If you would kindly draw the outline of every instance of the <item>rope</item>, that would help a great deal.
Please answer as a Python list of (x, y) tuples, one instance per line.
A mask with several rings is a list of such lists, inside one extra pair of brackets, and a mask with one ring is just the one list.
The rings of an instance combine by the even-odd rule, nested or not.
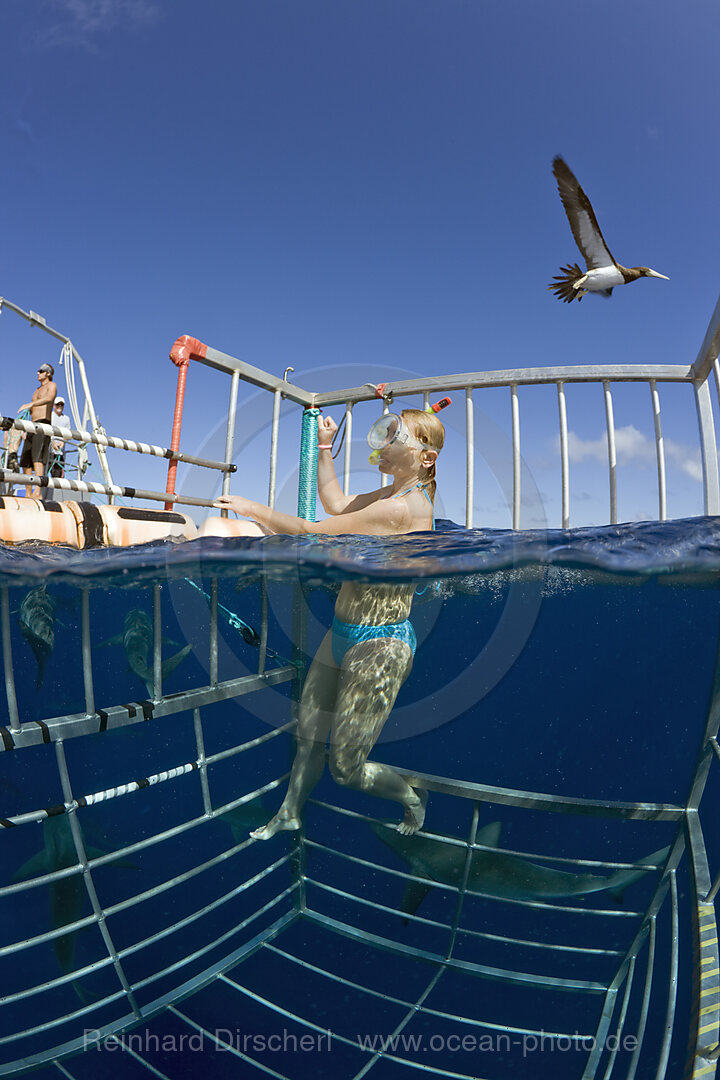
[(50, 476), (53, 468), (58, 467), (62, 468), (64, 476), (64, 456), (62, 451), (51, 451), (51, 459), (48, 461), (47, 472)]
[[(225, 606), (218, 602), (218, 612), (222, 614), (226, 619), (229, 625), (240, 633), (246, 643), (258, 647), (260, 642), (260, 637), (256, 630)], [(209, 602), (211, 597), (199, 586), (191, 579), (185, 577), (185, 581), (204, 596)]]
[[(347, 412), (345, 412), (336, 431), (332, 441), (332, 445), (333, 449), (331, 450), (332, 458), (335, 459), (339, 456), (341, 450), (344, 442), (346, 431), (346, 426)], [(339, 441), (338, 440), (338, 435), (340, 436)]]
[(316, 512), (317, 464), (318, 456), (317, 419), (320, 413), (319, 408), (305, 408), (303, 413), (301, 439), (299, 470), (298, 495), (298, 516), (309, 521), (315, 521)]
[[(239, 632), (246, 643), (259, 648), (261, 640), (257, 631), (224, 605), (218, 601), (218, 613), (223, 615), (229, 626)], [(266, 644), (266, 655), (272, 659), (280, 661), (287, 666), (304, 667), (304, 665), (288, 659), (283, 656)], [(185, 578), (186, 583), (190, 585), (204, 596), (207, 601), (211, 601), (211, 596), (190, 578)]]
[(65, 368), (65, 374), (67, 398), (75, 426), (79, 429), (81, 426), (81, 421), (75, 384), (75, 375), (74, 371), (72, 347), (70, 341), (66, 341), (62, 347), (59, 364)]

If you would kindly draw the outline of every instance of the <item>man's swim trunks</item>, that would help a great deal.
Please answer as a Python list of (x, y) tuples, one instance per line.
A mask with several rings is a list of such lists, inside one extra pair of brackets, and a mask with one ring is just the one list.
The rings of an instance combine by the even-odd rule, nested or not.
[(20, 463), (20, 468), (32, 468), (35, 463), (42, 463), (46, 468), (50, 447), (50, 436), (39, 434), (27, 435), (25, 441)]

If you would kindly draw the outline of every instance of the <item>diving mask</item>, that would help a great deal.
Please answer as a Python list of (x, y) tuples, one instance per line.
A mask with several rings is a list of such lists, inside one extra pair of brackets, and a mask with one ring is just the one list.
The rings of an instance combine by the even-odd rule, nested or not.
[(406, 423), (400, 415), (392, 413), (385, 413), (373, 424), (368, 433), (367, 440), (372, 450), (368, 460), (371, 465), (376, 464), (381, 451), (395, 442), (417, 449), (422, 449), (424, 445), (412, 436)]
[[(370, 464), (375, 464), (381, 451), (394, 442), (419, 450), (427, 449), (428, 445), (420, 441), (413, 436), (402, 416), (397, 414), (388, 412), (384, 414), (373, 424), (368, 433), (367, 440), (372, 450), (369, 460)], [(436, 414), (451, 404), (451, 398), (446, 396), (434, 404), (425, 406), (424, 412)]]
[(380, 451), (394, 442), (419, 449), (424, 445), (412, 436), (406, 423), (400, 415), (392, 413), (386, 413), (375, 422), (370, 429), (367, 436), (368, 443), (373, 451)]

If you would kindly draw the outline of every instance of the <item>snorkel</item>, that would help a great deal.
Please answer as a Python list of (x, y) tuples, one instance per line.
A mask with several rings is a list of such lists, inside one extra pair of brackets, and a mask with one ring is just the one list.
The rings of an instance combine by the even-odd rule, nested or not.
[[(383, 449), (395, 442), (413, 447), (417, 449), (422, 449), (424, 445), (412, 436), (406, 423), (401, 415), (394, 413), (385, 413), (371, 427), (367, 436), (367, 440), (372, 452), (367, 459), (372, 466), (376, 464)], [(451, 404), (451, 397), (444, 397), (434, 404), (428, 404), (423, 411), (436, 414)]]

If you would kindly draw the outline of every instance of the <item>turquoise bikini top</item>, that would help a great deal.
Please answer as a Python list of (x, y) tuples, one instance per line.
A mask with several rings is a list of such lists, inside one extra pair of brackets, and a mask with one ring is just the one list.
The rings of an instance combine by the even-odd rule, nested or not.
[(427, 491), (425, 486), (422, 482), (418, 482), (410, 488), (396, 494), (392, 498), (402, 497), (417, 489), (421, 490), (430, 503), (432, 515), (432, 530), (434, 531), (435, 527), (434, 512), (434, 505), (432, 500)]

